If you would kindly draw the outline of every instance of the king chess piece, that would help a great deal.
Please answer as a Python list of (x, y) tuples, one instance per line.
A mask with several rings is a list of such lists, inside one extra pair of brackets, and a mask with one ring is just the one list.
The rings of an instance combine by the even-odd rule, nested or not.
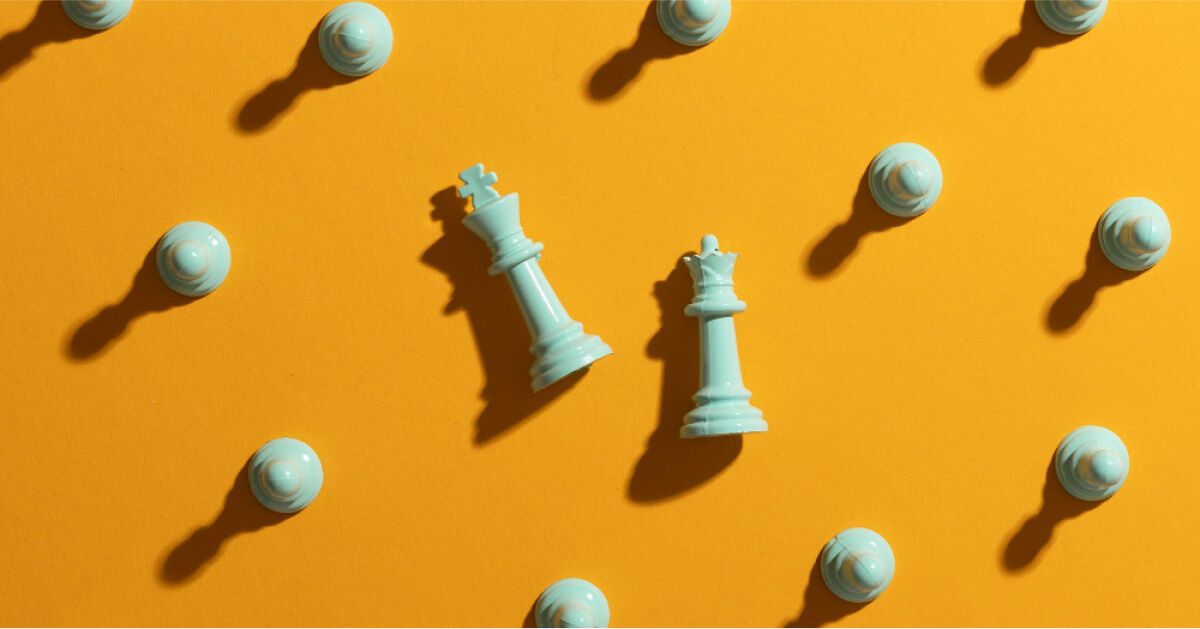
[(530, 350), (536, 358), (530, 370), (533, 391), (538, 391), (612, 353), (612, 349), (597, 336), (584, 333), (582, 324), (570, 318), (539, 266), (539, 260), (544, 244), (534, 242), (525, 236), (520, 223), (518, 193), (510, 193), (502, 197), (491, 187), (498, 179), (495, 173), (486, 173), (482, 164), (477, 164), (460, 173), (459, 177), (466, 184), (458, 190), (460, 197), (471, 198), (474, 210), (463, 219), (463, 224), (487, 243), (494, 255), (488, 271), (490, 275), (505, 275), (514, 294), (533, 340)]
[(717, 238), (712, 234), (702, 237), (700, 254), (683, 258), (692, 276), (695, 296), (684, 312), (699, 319), (701, 364), (701, 387), (693, 397), (697, 406), (685, 416), (680, 433), (682, 438), (694, 438), (767, 431), (768, 427), (761, 410), (749, 404), (751, 393), (743, 385), (732, 314), (746, 311), (746, 304), (734, 294), (732, 275), (737, 253), (720, 253)]

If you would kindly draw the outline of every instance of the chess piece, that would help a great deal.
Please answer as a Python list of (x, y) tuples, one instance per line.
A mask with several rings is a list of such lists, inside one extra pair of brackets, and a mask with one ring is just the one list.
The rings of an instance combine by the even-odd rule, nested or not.
[(692, 438), (767, 431), (768, 427), (761, 410), (747, 403), (752, 394), (743, 385), (737, 346), (733, 315), (745, 311), (747, 305), (734, 294), (732, 275), (737, 253), (720, 253), (716, 236), (709, 234), (702, 237), (700, 254), (683, 258), (693, 279), (694, 298), (684, 311), (686, 315), (698, 318), (700, 331), (701, 387), (693, 397), (697, 407), (685, 415), (680, 434), (682, 438)]
[(474, 209), (463, 221), (464, 225), (487, 243), (493, 253), (492, 263), (487, 272), (491, 275), (505, 274), (517, 300), (533, 341), (531, 348), (535, 361), (530, 371), (533, 391), (538, 391), (612, 353), (612, 349), (597, 336), (583, 333), (583, 325), (571, 319), (555, 294), (538, 263), (544, 244), (535, 243), (525, 236), (520, 225), (518, 193), (510, 193), (502, 197), (491, 187), (498, 179), (495, 173), (485, 173), (483, 164), (476, 164), (458, 175), (465, 185), (458, 190), (460, 197), (471, 197)]
[(251, 490), (260, 503), (268, 509), (281, 513), (294, 513), (305, 508), (316, 498), (323, 484), (323, 470), (319, 459), (310, 446), (299, 440), (284, 437), (270, 441), (261, 447), (251, 458), (248, 473)]
[(1105, 255), (1114, 265), (1129, 271), (1142, 271), (1156, 264), (1167, 253), (1171, 238), (1170, 224), (1162, 208), (1149, 199), (1142, 197), (1126, 197), (1112, 204), (1101, 217), (1097, 232), (1101, 249)]
[(176, 225), (163, 235), (157, 247), (156, 260), (159, 273), (165, 283), (173, 290), (184, 295), (195, 297), (206, 295), (219, 287), (228, 274), (231, 262), (231, 251), (223, 234), (213, 226), (197, 221), (189, 221)]
[(537, 627), (548, 628), (552, 627), (597, 628), (608, 627), (610, 616), (609, 604), (602, 592), (594, 585), (586, 580), (575, 578), (566, 578), (555, 582), (545, 589), (539, 597), (535, 605), (535, 619)]
[(363, 76), (374, 72), (382, 67), (388, 59), (393, 45), (393, 32), (387, 17), (380, 9), (366, 2), (348, 2), (333, 9), (323, 18), (318, 31), (318, 45), (323, 58), (331, 68), (344, 75), (355, 77)]
[(1076, 498), (1087, 501), (1098, 501), (1108, 498), (1122, 487), (1128, 475), (1129, 463), (1128, 451), (1119, 437), (1108, 429), (1095, 426), (1083, 426), (1069, 433), (1060, 443), (1055, 453), (1055, 469), (1058, 479), (1066, 491)]
[(109, 28), (122, 21), (128, 14), (131, 8), (133, 0), (62, 0), (62, 5), (65, 12), (70, 19), (81, 27), (93, 30), (101, 30)]
[(894, 575), (895, 562), (892, 550), (886, 541), (873, 530), (857, 527), (844, 530), (829, 541), (823, 549), (820, 560), (821, 574), (828, 588), (838, 597), (851, 603), (864, 603), (874, 600), (887, 589)]
[(906, 218), (920, 215), (930, 208), (938, 198), (942, 189), (942, 172), (939, 163), (932, 153), (919, 144), (902, 142), (887, 147), (874, 158), (869, 169), (868, 182), (871, 194), (880, 208), (893, 215)]
[(678, 43), (689, 46), (702, 46), (712, 41), (723, 32), (729, 21), (731, 13), (731, 0), (656, 0), (656, 8), (659, 24), (663, 31)]
[(1052, 30), (1065, 35), (1079, 35), (1092, 29), (1104, 15), (1107, 5), (1107, 0), (1036, 0), (1035, 4), (1038, 15), (1046, 26)]

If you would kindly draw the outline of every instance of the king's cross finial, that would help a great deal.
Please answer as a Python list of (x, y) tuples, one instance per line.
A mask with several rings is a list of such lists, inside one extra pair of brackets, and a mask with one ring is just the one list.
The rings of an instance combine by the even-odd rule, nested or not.
[(466, 184), (457, 190), (460, 198), (471, 197), (475, 209), (479, 209), (484, 205), (498, 199), (500, 195), (490, 187), (498, 181), (497, 175), (493, 172), (486, 173), (483, 164), (475, 164), (459, 174), (459, 178)]

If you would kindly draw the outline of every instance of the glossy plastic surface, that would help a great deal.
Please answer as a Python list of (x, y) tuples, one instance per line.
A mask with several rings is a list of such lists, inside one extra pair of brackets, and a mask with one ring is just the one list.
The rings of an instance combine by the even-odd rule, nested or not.
[(1059, 33), (1067, 35), (1077, 35), (1091, 30), (1103, 16), (1107, 7), (1107, 0), (1036, 0), (1035, 5), (1039, 16), (1047, 27)]
[(535, 619), (537, 627), (608, 627), (610, 618), (609, 605), (603, 593), (594, 585), (586, 580), (575, 578), (566, 578), (555, 582), (545, 589), (539, 597), (535, 605)]
[(133, 0), (62, 0), (63, 9), (69, 18), (78, 25), (84, 28), (95, 30), (101, 30), (110, 28), (123, 20), (130, 12)]
[(1129, 456), (1126, 447), (1120, 438), (1108, 429), (1091, 425), (1078, 428), (1066, 436), (1059, 445), (1055, 454), (1055, 470), (1061, 484), (1073, 496), (1084, 501), (1098, 501), (1110, 497), (1122, 487), (1128, 475), (1129, 467)]
[(826, 584), (833, 593), (844, 600), (855, 603), (864, 603), (875, 599), (887, 589), (894, 575), (895, 561), (892, 550), (882, 536), (870, 529), (857, 527), (844, 530), (829, 541), (823, 549), (820, 561), (821, 573)]
[(701, 387), (693, 397), (697, 407), (685, 415), (680, 434), (682, 438), (692, 438), (767, 431), (768, 427), (761, 410), (749, 404), (751, 393), (743, 385), (733, 314), (745, 311), (747, 305), (734, 294), (732, 274), (737, 253), (721, 253), (716, 236), (710, 234), (702, 237), (700, 254), (683, 258), (693, 279), (694, 299), (685, 309), (685, 314), (699, 319), (701, 363)]
[(1171, 239), (1171, 228), (1165, 212), (1155, 202), (1143, 197), (1126, 197), (1112, 204), (1101, 217), (1097, 231), (1101, 250), (1112, 263), (1120, 268), (1132, 271), (1145, 270), (1156, 264), (1168, 251)]
[(870, 191), (877, 204), (888, 213), (902, 217), (914, 217), (923, 213), (931, 207), (938, 198), (942, 189), (943, 177), (939, 162), (929, 150), (915, 143), (901, 142), (887, 147), (874, 158), (870, 166), (868, 180)]
[(161, 278), (173, 290), (184, 295), (196, 297), (208, 294), (221, 285), (228, 274), (231, 264), (231, 250), (223, 234), (213, 226), (197, 221), (188, 221), (175, 226), (163, 235), (158, 244), (156, 254), (157, 267)]
[(299, 440), (287, 437), (271, 440), (256, 451), (250, 462), (248, 473), (251, 490), (261, 504), (271, 510), (282, 513), (294, 513), (308, 506), (317, 496), (323, 484), (323, 469), (318, 457), (311, 447)]
[(731, 0), (656, 0), (656, 10), (659, 23), (663, 31), (678, 43), (690, 46), (701, 46), (710, 42), (722, 33), (729, 21), (731, 13)]
[(393, 33), (389, 20), (381, 10), (367, 2), (348, 2), (335, 8), (324, 17), (319, 28), (318, 43), (321, 54), (329, 66), (340, 73), (349, 76), (362, 76), (375, 72), (387, 62), (393, 46)]
[(513, 192), (502, 197), (491, 187), (498, 179), (495, 173), (486, 173), (482, 164), (476, 164), (458, 175), (465, 184), (458, 190), (462, 198), (471, 197), (474, 210), (462, 221), (466, 227), (486, 242), (493, 252), (492, 263), (487, 271), (492, 275), (504, 274), (508, 280), (533, 340), (531, 348), (535, 361), (530, 371), (533, 391), (538, 391), (613, 352), (598, 336), (584, 333), (582, 324), (570, 318), (540, 268), (539, 261), (544, 246), (525, 237), (520, 224), (518, 195)]

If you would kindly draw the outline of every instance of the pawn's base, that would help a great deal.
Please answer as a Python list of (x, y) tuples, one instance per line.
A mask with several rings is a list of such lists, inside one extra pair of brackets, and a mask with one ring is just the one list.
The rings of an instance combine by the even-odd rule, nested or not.
[(727, 0), (714, 0), (717, 6), (715, 17), (708, 23), (698, 26), (694, 26), (683, 23), (676, 17), (676, 5), (681, 4), (684, 0), (656, 0), (657, 17), (661, 28), (667, 35), (680, 44), (696, 47), (704, 45), (712, 41), (723, 32), (729, 21), (731, 14), (731, 2)]
[(1054, 0), (1036, 0), (1034, 4), (1040, 18), (1047, 27), (1054, 31), (1064, 35), (1079, 35), (1092, 29), (1104, 15), (1107, 5), (1107, 0), (1102, 0), (1096, 8), (1080, 15), (1072, 15), (1064, 11), (1061, 2)]
[(684, 425), (680, 430), (680, 436), (686, 439), (712, 437), (727, 435), (769, 431), (761, 410), (744, 401), (733, 402), (711, 402), (695, 408), (684, 417)]
[(1126, 447), (1119, 437), (1109, 430), (1098, 426), (1083, 426), (1073, 431), (1062, 440), (1055, 453), (1054, 464), (1056, 474), (1063, 488), (1075, 498), (1086, 501), (1098, 501), (1106, 499), (1118, 491), (1124, 485), (1125, 477), (1114, 485), (1103, 489), (1097, 489), (1089, 485), (1079, 474), (1078, 458), (1090, 451), (1099, 448), (1108, 450), (1117, 454), (1124, 461), (1124, 468), (1127, 475), (1129, 456)]
[(1101, 217), (1097, 231), (1100, 248), (1108, 260), (1120, 268), (1130, 271), (1143, 271), (1155, 265), (1166, 253), (1170, 244), (1169, 231), (1165, 244), (1158, 250), (1152, 253), (1130, 253), (1120, 242), (1121, 233), (1126, 223), (1148, 213), (1155, 213), (1161, 215), (1163, 222), (1167, 221), (1165, 214), (1159, 206), (1152, 201), (1143, 197), (1127, 197), (1112, 204)]
[(539, 391), (575, 372), (583, 369), (600, 359), (613, 353), (612, 349), (596, 335), (587, 334), (582, 331), (582, 324), (573, 322), (558, 333), (536, 341), (530, 351), (538, 357), (530, 371), (533, 391)]

